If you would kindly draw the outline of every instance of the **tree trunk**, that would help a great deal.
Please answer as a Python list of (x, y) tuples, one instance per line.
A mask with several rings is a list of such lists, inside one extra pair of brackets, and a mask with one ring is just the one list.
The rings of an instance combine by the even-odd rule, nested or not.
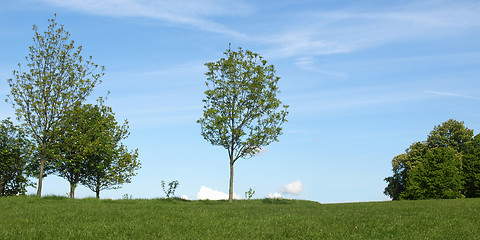
[(234, 164), (231, 160), (230, 165), (230, 177), (229, 194), (229, 202), (232, 202), (233, 198), (233, 185), (234, 169), (234, 165), (232, 164)]
[(40, 153), (41, 154), (40, 169), (39, 177), (38, 181), (37, 196), (40, 197), (41, 197), (42, 188), (43, 176), (45, 160), (45, 151), (43, 148)]
[(79, 181), (80, 175), (80, 173), (78, 172), (73, 174), (73, 177), (70, 182), (70, 198), (73, 199), (75, 198), (74, 195), (75, 190)]
[(5, 184), (4, 183), (0, 181), (0, 196), (4, 196), (5, 195), (4, 191), (5, 187)]
[(97, 181), (95, 190), (96, 194), (96, 198), (99, 199), (100, 197), (100, 183), (101, 182)]
[(76, 186), (76, 184), (71, 182), (70, 185), (70, 198), (73, 199), (75, 198), (74, 195), (75, 190)]

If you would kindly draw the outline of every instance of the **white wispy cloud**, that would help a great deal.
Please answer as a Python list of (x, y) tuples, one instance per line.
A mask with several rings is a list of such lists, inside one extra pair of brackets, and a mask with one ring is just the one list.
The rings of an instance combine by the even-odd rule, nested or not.
[(314, 56), (301, 56), (303, 57), (296, 58), (294, 64), (295, 62), (295, 65), (304, 70), (305, 70), (331, 76), (343, 78), (348, 76), (347, 75), (346, 73), (333, 71), (325, 70), (317, 66)]
[[(197, 199), (200, 200), (226, 200), (229, 198), (228, 194), (225, 193), (220, 191), (214, 190), (210, 188), (203, 186), (202, 185), (198, 193), (197, 194)], [(233, 195), (234, 200), (235, 199), (241, 199), (241, 196), (235, 193)]]
[(247, 14), (253, 11), (252, 7), (241, 1), (222, 0), (218, 1), (208, 0), (191, 1), (185, 0), (165, 0), (161, 1), (157, 0), (71, 0), (67, 1), (61, 0), (41, 0), (44, 2), (56, 6), (97, 15), (117, 17), (141, 17), (157, 19), (177, 24), (189, 25), (203, 30), (220, 33), (237, 37), (244, 37), (242, 34), (214, 21), (208, 19), (209, 17), (220, 16), (235, 16)]
[(473, 96), (462, 94), (450, 92), (434, 91), (425, 91), (425, 93), (434, 95), (450, 97), (454, 97), (463, 98), (467, 99), (480, 100), (480, 96)]
[[(391, 7), (363, 7), (359, 5), (336, 9), (293, 9), (287, 12), (280, 12), (266, 20), (263, 19), (256, 24), (263, 26), (256, 28), (247, 28), (229, 20), (237, 20), (247, 16), (250, 21), (265, 12), (260, 12), (260, 3), (247, 3), (243, 1), (227, 0), (201, 0), (197, 1), (181, 0), (98, 0), (39, 0), (48, 4), (97, 15), (117, 17), (141, 17), (155, 19), (165, 22), (190, 26), (201, 30), (223, 34), (232, 37), (266, 45), (263, 55), (269, 58), (299, 57), (346, 53), (398, 41), (413, 39), (433, 39), (442, 36), (471, 31), (477, 31), (480, 26), (480, 5), (474, 1), (416, 1), (412, 3), (391, 4)], [(334, 75), (338, 73), (320, 69), (319, 72)], [(275, 29), (268, 31), (261, 31), (257, 29)], [(299, 64), (308, 68), (300, 59)], [(235, 29), (243, 29), (243, 33)]]
[(184, 194), (185, 195), (183, 195), (179, 198), (186, 200), (191, 200), (188, 196)]
[(298, 180), (291, 183), (287, 184), (282, 187), (282, 193), (288, 194), (292, 194), (297, 195), (303, 192), (303, 185), (301, 181), (299, 180)]
[(275, 35), (265, 37), (265, 40), (275, 46), (268, 51), (268, 55), (272, 57), (310, 56), (345, 53), (398, 41), (414, 39), (434, 39), (440, 36), (449, 36), (456, 33), (463, 33), (478, 30), (480, 26), (480, 5), (474, 2), (456, 1), (416, 1), (415, 3), (402, 5), (389, 8), (370, 8), (366, 9), (361, 7), (323, 11), (310, 10), (306, 12), (294, 13), (285, 28), (281, 29)]

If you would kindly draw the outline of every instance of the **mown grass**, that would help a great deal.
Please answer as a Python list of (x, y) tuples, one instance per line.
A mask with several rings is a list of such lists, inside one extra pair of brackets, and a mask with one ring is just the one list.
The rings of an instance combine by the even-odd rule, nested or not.
[(225, 201), (188, 201), (160, 199), (140, 200), (123, 200), (69, 199), (62, 197), (49, 197), (39, 198), (31, 196), (0, 198), (0, 239), (290, 239), (480, 239), (480, 199), (437, 200), (335, 204), (323, 204), (307, 201), (285, 200), (279, 201), (261, 200), (235, 201), (231, 204)]

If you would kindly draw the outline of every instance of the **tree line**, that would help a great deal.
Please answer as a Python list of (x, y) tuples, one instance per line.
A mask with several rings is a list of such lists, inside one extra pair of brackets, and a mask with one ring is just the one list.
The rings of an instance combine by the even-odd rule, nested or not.
[[(22, 124), (16, 127), (9, 118), (1, 121), (0, 128), (0, 196), (24, 194), (28, 185), (37, 187), (37, 196), (41, 196), (43, 179), (49, 174), (55, 174), (67, 180), (70, 184), (70, 197), (74, 198), (75, 189), (79, 183), (95, 192), (98, 199), (101, 190), (116, 188), (124, 183), (128, 183), (140, 167), (137, 149), (131, 151), (121, 142), (129, 136), (127, 120), (122, 124), (118, 123), (111, 108), (104, 104), (104, 98), (99, 98), (96, 104), (85, 104), (86, 99), (97, 85), (101, 83), (101, 78), (104, 74), (104, 67), (93, 63), (91, 56), (86, 60), (81, 56), (82, 46), (75, 47), (73, 40), (69, 40), (70, 34), (54, 19), (49, 20), (48, 30), (42, 33), (34, 24), (33, 45), (29, 47), (29, 54), (25, 57), (28, 69), (24, 71), (19, 63), (19, 70), (13, 71), (14, 78), (8, 80), (11, 91), (6, 100), (15, 110), (16, 118)], [(38, 183), (29, 182), (27, 177), (38, 177)]]
[(404, 153), (396, 156), (392, 159), (392, 167), (393, 175), (384, 179), (388, 184), (384, 192), (394, 200), (407, 199), (407, 200), (424, 199), (437, 199), (460, 198), (464, 197), (471, 198), (480, 197), (480, 134), (474, 135), (473, 130), (467, 128), (464, 123), (453, 119), (451, 119), (435, 127), (428, 136), (426, 141), (418, 142), (413, 143)]
[[(104, 99), (100, 98), (95, 105), (83, 103), (94, 87), (100, 83), (104, 68), (93, 63), (91, 57), (85, 61), (81, 55), (82, 47), (74, 47), (74, 41), (68, 41), (69, 33), (52, 18), (47, 31), (41, 34), (34, 24), (34, 45), (29, 48), (30, 52), (26, 58), (29, 71), (14, 71), (14, 78), (8, 80), (11, 90), (7, 100), (15, 108), (17, 119), (23, 123), (20, 127), (15, 127), (7, 118), (2, 126), (2, 148), (0, 153), (2, 173), (0, 185), (3, 195), (11, 195), (25, 192), (25, 187), (29, 184), (25, 176), (38, 176), (37, 195), (41, 196), (43, 178), (48, 174), (55, 174), (66, 179), (70, 184), (70, 197), (74, 199), (74, 190), (79, 183), (95, 192), (98, 199), (100, 190), (114, 188), (124, 183), (128, 182), (140, 166), (137, 150), (129, 151), (122, 141), (128, 137), (128, 123), (118, 124), (110, 107), (104, 105)], [(230, 170), (229, 187), (229, 202), (233, 200), (234, 163), (239, 159), (253, 157), (264, 147), (277, 140), (282, 133), (282, 125), (286, 120), (288, 105), (283, 105), (276, 95), (280, 93), (277, 83), (279, 79), (273, 65), (269, 65), (263, 57), (256, 53), (240, 48), (235, 52), (230, 46), (224, 53), (225, 57), (215, 62), (211, 62), (204, 64), (208, 67), (203, 116), (196, 122), (200, 124), (202, 137), (213, 145), (221, 146), (227, 150)], [(169, 184), (173, 190), (164, 191), (168, 198), (179, 183), (175, 181)]]

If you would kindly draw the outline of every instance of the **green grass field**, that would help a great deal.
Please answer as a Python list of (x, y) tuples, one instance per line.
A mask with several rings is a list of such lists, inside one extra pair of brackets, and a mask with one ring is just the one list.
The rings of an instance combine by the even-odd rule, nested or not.
[(49, 197), (39, 198), (31, 196), (0, 198), (0, 239), (289, 239), (476, 239), (480, 239), (480, 199), (435, 200), (336, 204), (320, 204), (315, 202), (291, 200), (243, 200), (235, 201), (231, 204), (225, 201), (188, 201), (159, 199), (141, 200), (121, 200), (69, 199), (61, 197)]

